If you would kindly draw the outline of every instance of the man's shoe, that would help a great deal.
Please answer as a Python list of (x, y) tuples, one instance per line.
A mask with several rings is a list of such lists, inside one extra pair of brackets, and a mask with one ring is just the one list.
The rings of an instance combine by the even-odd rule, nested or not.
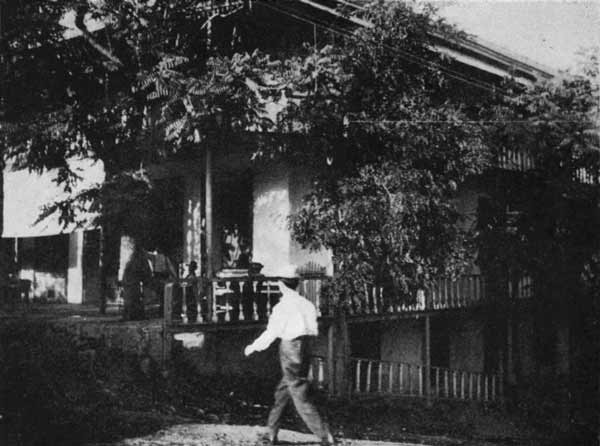
[(266, 434), (262, 435), (260, 439), (262, 444), (266, 446), (271, 445), (275, 445), (279, 444), (278, 440), (276, 435), (273, 435), (269, 433), (264, 433)]
[(321, 446), (334, 446), (339, 444), (330, 433), (328, 436), (328, 437), (322, 440), (321, 441)]

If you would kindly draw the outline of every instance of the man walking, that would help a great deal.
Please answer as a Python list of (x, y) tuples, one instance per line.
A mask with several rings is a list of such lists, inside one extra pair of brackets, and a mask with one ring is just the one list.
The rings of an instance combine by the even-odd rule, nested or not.
[(311, 431), (320, 439), (322, 445), (334, 445), (334, 440), (327, 425), (323, 421), (308, 394), (309, 387), (308, 376), (310, 365), (310, 338), (318, 335), (317, 314), (315, 306), (296, 291), (299, 281), (292, 272), (286, 271), (285, 277), (281, 279), (278, 283), (282, 296), (278, 304), (274, 305), (266, 330), (251, 344), (245, 348), (244, 353), (247, 357), (254, 352), (265, 350), (278, 338), (280, 339), (279, 352), (280, 360), (283, 376), (275, 392), (275, 401), (268, 418), (269, 438), (272, 444), (277, 444), (277, 436), (282, 415), (288, 402), (292, 400), (298, 413)]

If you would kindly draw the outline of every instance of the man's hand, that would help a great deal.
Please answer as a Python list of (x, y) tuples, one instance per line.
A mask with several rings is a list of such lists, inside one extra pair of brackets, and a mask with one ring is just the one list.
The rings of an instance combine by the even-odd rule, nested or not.
[(251, 345), (247, 345), (244, 350), (244, 354), (246, 357), (250, 355), (255, 351), (252, 347)]

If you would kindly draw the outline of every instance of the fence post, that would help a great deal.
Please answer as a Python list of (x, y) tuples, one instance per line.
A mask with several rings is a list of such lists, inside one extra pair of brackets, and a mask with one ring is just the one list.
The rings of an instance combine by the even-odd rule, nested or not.
[(328, 389), (327, 389), (329, 396), (335, 395), (336, 386), (335, 385), (335, 368), (334, 357), (335, 353), (334, 348), (334, 325), (335, 324), (331, 323), (328, 328), (327, 333), (328, 344), (327, 353), (327, 362), (328, 384)]
[(503, 400), (504, 382), (505, 377), (504, 376), (504, 357), (502, 350), (499, 353), (498, 374), (498, 396), (501, 401)]
[(426, 314), (425, 319), (425, 343), (424, 356), (425, 354), (424, 363), (424, 389), (426, 401), (426, 404), (429, 408), (432, 404), (431, 391), (431, 363), (430, 340), (430, 316)]
[(164, 296), (163, 315), (162, 340), (161, 365), (163, 369), (165, 368), (171, 352), (171, 338), (169, 332), (169, 327), (172, 322), (172, 315), (173, 293), (174, 283), (165, 283)]
[(351, 392), (351, 380), (349, 379), (350, 367), (350, 343), (347, 320), (345, 310), (339, 309), (337, 313), (339, 317), (337, 317), (343, 345), (342, 364), (342, 371), (338, 389), (340, 396), (350, 398)]

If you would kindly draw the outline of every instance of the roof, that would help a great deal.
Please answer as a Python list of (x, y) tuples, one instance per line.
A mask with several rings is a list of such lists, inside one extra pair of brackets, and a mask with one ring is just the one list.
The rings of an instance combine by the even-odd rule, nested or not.
[[(530, 84), (537, 81), (554, 78), (557, 72), (549, 68), (524, 57), (517, 55), (506, 49), (473, 36), (456, 37), (438, 34), (433, 36), (435, 44), (432, 49), (450, 57), (457, 62), (487, 73), (501, 77), (513, 77), (518, 81), (524, 84)], [(318, 16), (328, 15), (332, 18), (327, 23), (335, 23), (337, 27), (353, 28), (374, 26), (364, 16), (365, 5), (372, 2), (364, 0), (291, 0), (278, 2), (278, 7), (287, 9), (296, 14), (304, 14), (307, 19), (312, 15)]]

